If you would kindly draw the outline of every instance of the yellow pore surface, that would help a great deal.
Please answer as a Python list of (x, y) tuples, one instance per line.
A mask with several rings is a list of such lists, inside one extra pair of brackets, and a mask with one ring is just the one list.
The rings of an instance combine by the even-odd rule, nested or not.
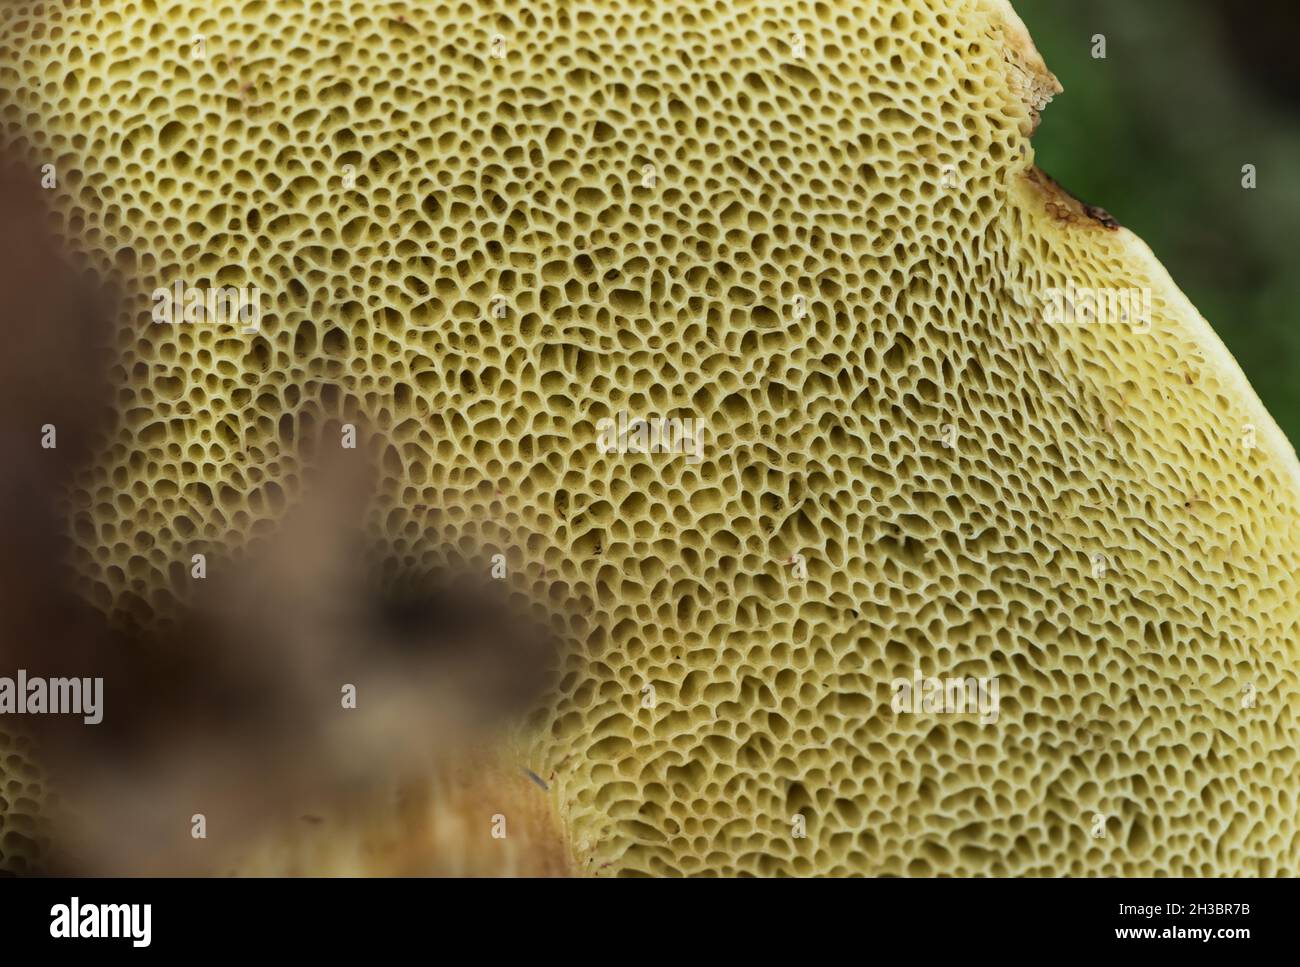
[[(1094, 218), (1035, 172), (1028, 139), (1047, 84), (1000, 1), (370, 3), (366, 1), (77, 2), (8, 4), (0, 17), (1, 139), (32, 167), (55, 165), (55, 230), (90, 264), (124, 286), (113, 370), (117, 429), (69, 495), (83, 593), (112, 615), (157, 615), (185, 596), (192, 553), (238, 550), (296, 497), (302, 413), (355, 408), (382, 439), (383, 482), (370, 516), (393, 561), (418, 572), (470, 553), (505, 553), (512, 592), (544, 607), (567, 643), (557, 688), (529, 723), (520, 760), (551, 781), (577, 870), (603, 873), (912, 874), (1270, 874), (1299, 872), (1296, 460), (1213, 335), (1137, 239)], [(176, 284), (258, 287), (260, 326), (152, 324), (152, 291)], [(1045, 321), (1044, 292), (1069, 286), (1152, 290), (1150, 327)], [(600, 421), (619, 415), (699, 419), (703, 460), (687, 454), (601, 452)], [(894, 681), (917, 676), (998, 680), (998, 716), (893, 710)], [(4, 768), (5, 860), (16, 862), (41, 794), (38, 777), (13, 745)]]

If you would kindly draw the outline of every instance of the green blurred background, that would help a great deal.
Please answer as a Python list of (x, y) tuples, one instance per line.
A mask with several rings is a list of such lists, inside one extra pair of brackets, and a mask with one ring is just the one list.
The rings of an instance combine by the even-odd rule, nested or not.
[[(1076, 196), (1107, 211), (1145, 240), (1234, 354), (1262, 399), (1293, 444), (1300, 445), (1300, 155), (1300, 0), (1012, 0), (1045, 60), (1066, 89), (1046, 109), (1034, 140), (1038, 164)], [(1258, 187), (1242, 188), (1242, 165), (1256, 165)], [(1092, 57), (1096, 34), (1106, 37), (1106, 59)]]

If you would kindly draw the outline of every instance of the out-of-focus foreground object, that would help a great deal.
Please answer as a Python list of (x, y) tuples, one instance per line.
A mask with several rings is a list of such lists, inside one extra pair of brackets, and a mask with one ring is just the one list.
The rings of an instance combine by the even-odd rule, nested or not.
[[(195, 552), (233, 561), (301, 496), (303, 423), (363, 415), (379, 467), (364, 519), (397, 574), (443, 574), (467, 560), (495, 561), (500, 595), (556, 636), (556, 674), (511, 745), (562, 828), (574, 870), (610, 874), (1268, 874), (1300, 872), (1300, 680), (1300, 466), (1231, 357), (1140, 240), (1037, 170), (1030, 136), (1057, 84), (1005, 0), (615, 4), (420, 4), (108, 0), (100, 4), (17, 4), (0, 22), (0, 139), (34, 171), (51, 163), (61, 179), (50, 194), (60, 238), (102, 273), (124, 266), (111, 433), (68, 494), (80, 591), (122, 627), (147, 627), (197, 594), (188, 566)], [(250, 326), (152, 319), (158, 292), (235, 288), (258, 309)], [(900, 701), (900, 681), (981, 682), (981, 712)], [(631, 445), (627, 420), (686, 420), (667, 449)], [(362, 856), (356, 827), (330, 834), (334, 855)], [(466, 825), (484, 843), (501, 808)]]

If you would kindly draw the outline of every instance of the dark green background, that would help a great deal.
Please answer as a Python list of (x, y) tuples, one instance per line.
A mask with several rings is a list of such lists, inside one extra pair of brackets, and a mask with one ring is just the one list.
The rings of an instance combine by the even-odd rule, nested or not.
[[(1300, 151), (1300, 0), (1249, 3), (1212, 0), (1012, 0), (1045, 60), (1066, 89), (1046, 109), (1034, 140), (1038, 164), (1076, 196), (1107, 211), (1145, 240), (1236, 357), (1270, 412), (1295, 444), (1300, 444)], [(1257, 166), (1258, 188), (1243, 190), (1241, 167), (1248, 162)], [(1093, 35), (1106, 35), (1107, 59), (1092, 58)]]

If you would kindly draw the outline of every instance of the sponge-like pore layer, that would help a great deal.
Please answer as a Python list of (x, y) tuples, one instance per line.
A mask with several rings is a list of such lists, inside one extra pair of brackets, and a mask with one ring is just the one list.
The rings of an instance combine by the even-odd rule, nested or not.
[[(1300, 557), (1296, 458), (1214, 335), (1138, 240), (1037, 173), (1028, 137), (1055, 84), (1004, 0), (702, 3), (110, 0), (6, 5), (0, 30), (1, 138), (58, 179), (50, 194), (60, 236), (129, 292), (119, 324), (115, 434), (69, 495), (83, 592), (110, 613), (149, 616), (183, 597), (193, 552), (243, 547), (296, 493), (301, 412), (348, 397), (387, 440), (373, 523), (406, 569), (433, 568), (469, 548), (504, 553), (514, 591), (550, 608), (570, 646), (557, 690), (524, 737), (526, 764), (550, 781), (578, 871), (633, 874), (1272, 874), (1300, 872), (1297, 661)], [(228, 323), (153, 323), (154, 290), (177, 285), (258, 289), (256, 332)], [(684, 418), (678, 452), (638, 452), (638, 431), (601, 439), (618, 418)], [(974, 679), (936, 698), (930, 680)]]

